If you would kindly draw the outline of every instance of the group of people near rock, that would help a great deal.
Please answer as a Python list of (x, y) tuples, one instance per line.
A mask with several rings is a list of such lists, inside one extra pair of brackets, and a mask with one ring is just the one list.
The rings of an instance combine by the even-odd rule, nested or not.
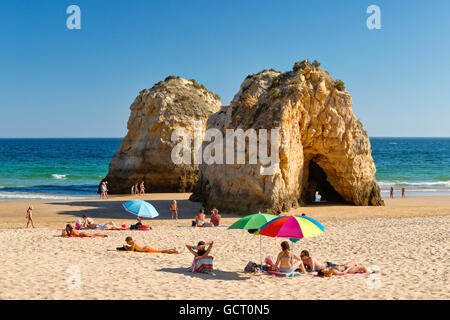
[(131, 186), (131, 194), (134, 195), (145, 195), (145, 190), (146, 190), (145, 186), (144, 181), (139, 182), (141, 183), (137, 182)]
[(100, 185), (100, 191), (99, 189), (100, 195), (100, 199), (108, 199), (108, 186), (107, 188), (108, 182), (106, 181), (102, 181)]
[(195, 227), (216, 227), (220, 225), (221, 217), (218, 210), (214, 207), (211, 211), (211, 215), (210, 220), (208, 223), (204, 210), (205, 209), (200, 209), (199, 213), (197, 214), (192, 222), (192, 226)]

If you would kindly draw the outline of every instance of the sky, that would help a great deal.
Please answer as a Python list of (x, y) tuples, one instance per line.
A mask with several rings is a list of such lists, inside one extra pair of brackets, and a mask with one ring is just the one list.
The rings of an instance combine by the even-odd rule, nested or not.
[[(130, 111), (129, 107), (142, 88), (149, 88), (170, 74), (194, 79), (222, 97), (222, 104), (229, 104), (247, 75), (271, 68), (281, 71), (289, 71), (296, 60), (318, 60), (334, 79), (342, 79), (353, 98), (353, 111), (362, 123), (369, 136), (408, 137), (450, 137), (450, 106), (448, 92), (450, 88), (450, 0), (423, 1), (351, 0), (308, 1), (296, 0), (271, 1), (261, 0), (235, 1), (198, 0), (192, 1), (135, 0), (131, 1), (75, 0), (42, 0), (24, 1), (2, 0), (0, 6), (0, 137), (123, 137), (127, 132), (126, 126)], [(66, 7), (77, 4), (81, 11), (81, 29), (68, 30)], [(368, 29), (366, 22), (370, 15), (366, 11), (369, 5), (378, 5), (381, 13), (381, 29)]]

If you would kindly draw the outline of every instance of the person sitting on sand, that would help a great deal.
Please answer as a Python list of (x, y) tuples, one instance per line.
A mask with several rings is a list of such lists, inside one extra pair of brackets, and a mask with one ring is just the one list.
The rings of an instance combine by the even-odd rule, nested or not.
[[(196, 257), (209, 256), (209, 254), (213, 246), (213, 241), (206, 243), (203, 241), (199, 241), (197, 245), (197, 246), (186, 244), (187, 249)], [(205, 246), (208, 245), (208, 247)]]
[(289, 242), (283, 241), (281, 244), (282, 251), (278, 255), (275, 265), (275, 267), (279, 267), (280, 273), (291, 273), (299, 267), (302, 273), (306, 273), (305, 268), (301, 259), (293, 254), (290, 250)]
[(33, 207), (34, 206), (30, 205), (27, 210), (26, 216), (27, 222), (26, 227), (27, 229), (30, 223), (31, 223), (32, 228), (35, 228), (33, 221), (32, 214)]
[(140, 246), (136, 241), (131, 238), (133, 237), (128, 236), (125, 240), (125, 241), (128, 245), (124, 245), (124, 248), (129, 251), (143, 252), (156, 253), (160, 253), (177, 254), (179, 253), (176, 248), (161, 249), (159, 250), (153, 248), (149, 246)]
[(62, 232), (62, 237), (107, 237), (107, 235), (98, 233), (96, 234), (88, 234), (83, 232), (79, 232), (73, 229), (72, 225), (71, 224), (67, 224), (65, 229)]
[(92, 218), (87, 217), (84, 213), (82, 216), (82, 220), (83, 219), (81, 227), (84, 228), (92, 229), (96, 229), (97, 225)]
[(200, 209), (199, 213), (195, 216), (195, 220), (193, 222), (193, 226), (203, 226), (206, 222), (206, 217), (203, 209)]
[(212, 212), (212, 214), (210, 220), (210, 224), (214, 226), (219, 226), (220, 224), (221, 219), (221, 215), (219, 213), (217, 209), (213, 209)]

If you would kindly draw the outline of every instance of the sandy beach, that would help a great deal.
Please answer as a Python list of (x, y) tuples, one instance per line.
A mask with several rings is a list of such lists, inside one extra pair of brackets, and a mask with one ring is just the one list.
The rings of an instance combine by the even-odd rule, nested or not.
[[(115, 196), (108, 200), (0, 202), (0, 248), (2, 255), (0, 285), (0, 299), (257, 299), (450, 299), (448, 276), (449, 264), (450, 197), (416, 197), (385, 199), (386, 207), (362, 207), (339, 205), (314, 205), (292, 210), (289, 214), (303, 213), (323, 223), (326, 229), (324, 236), (300, 240), (293, 248), (298, 255), (301, 249), (308, 249), (318, 260), (339, 263), (355, 260), (381, 270), (378, 274), (336, 276), (329, 278), (321, 278), (308, 275), (292, 278), (280, 278), (275, 276), (247, 274), (242, 271), (249, 260), (259, 263), (259, 238), (243, 230), (228, 230), (224, 227), (212, 228), (191, 228), (189, 223), (201, 205), (187, 200), (189, 194), (152, 194), (144, 197), (157, 207), (160, 217), (150, 221), (153, 231), (97, 231), (107, 234), (108, 238), (60, 238), (58, 229), (86, 214), (99, 223), (111, 221), (128, 225), (136, 221), (133, 215), (124, 212), (120, 204), (131, 196)], [(200, 240), (215, 241), (213, 250), (215, 275), (191, 274), (187, 270), (193, 257), (183, 246), (187, 243), (196, 243)], [(143, 243), (158, 248), (175, 247), (182, 252), (177, 255), (116, 252), (115, 248), (121, 246), (128, 235)], [(262, 237), (263, 257), (278, 254), (280, 239)], [(25, 210), (29, 204), (33, 204), (36, 229), (25, 229)], [(180, 208), (180, 219), (176, 222), (169, 219), (169, 202), (176, 198)], [(67, 284), (78, 270), (80, 277), (79, 288)], [(229, 226), (239, 217), (223, 214), (223, 224)]]

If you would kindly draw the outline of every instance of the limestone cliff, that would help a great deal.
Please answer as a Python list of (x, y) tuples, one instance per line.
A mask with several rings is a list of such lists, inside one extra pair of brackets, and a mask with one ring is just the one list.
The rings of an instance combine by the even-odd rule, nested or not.
[(106, 179), (109, 183), (110, 193), (129, 193), (132, 185), (139, 181), (143, 181), (150, 192), (191, 192), (198, 178), (198, 165), (175, 165), (171, 159), (171, 152), (176, 142), (171, 141), (172, 130), (183, 128), (193, 133), (194, 120), (202, 121), (205, 130), (207, 120), (211, 114), (219, 110), (221, 105), (220, 97), (208, 91), (203, 85), (199, 85), (195, 80), (188, 80), (179, 77), (171, 76), (154, 85), (150, 90), (145, 89), (140, 92), (130, 107), (131, 113), (127, 124), (128, 132), (123, 140), (119, 149), (111, 161)]
[(226, 164), (200, 165), (200, 176), (190, 200), (202, 201), (206, 207), (216, 207), (223, 212), (250, 213), (260, 212), (286, 211), (306, 201), (313, 201), (317, 190), (321, 195), (323, 200), (361, 205), (384, 205), (379, 188), (374, 177), (375, 168), (371, 153), (370, 141), (360, 122), (352, 112), (352, 99), (350, 93), (346, 92), (342, 82), (333, 80), (327, 72), (318, 68), (318, 64), (311, 65), (307, 60), (295, 64), (293, 71), (282, 73), (272, 70), (266, 70), (246, 78), (231, 103), (210, 117), (207, 123), (208, 128), (216, 128), (225, 133), (226, 129), (264, 129), (280, 128), (279, 169), (272, 175), (260, 175), (260, 164)]

